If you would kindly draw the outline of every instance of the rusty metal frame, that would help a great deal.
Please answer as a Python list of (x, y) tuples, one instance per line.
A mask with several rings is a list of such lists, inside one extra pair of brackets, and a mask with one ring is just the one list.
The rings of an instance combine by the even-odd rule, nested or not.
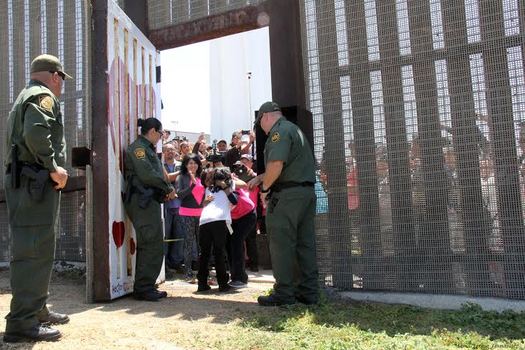
[(202, 18), (189, 22), (178, 24), (168, 27), (149, 31), (148, 37), (153, 44), (160, 50), (169, 49), (191, 44), (202, 41), (214, 39), (229, 35), (260, 28), (266, 25), (265, 21), (261, 20), (266, 12), (266, 4), (254, 6), (249, 6), (239, 9), (233, 10), (223, 13)]
[[(93, 188), (108, 188), (108, 175), (108, 156), (107, 133), (108, 115), (107, 111), (108, 101), (108, 87), (107, 34), (108, 0), (92, 0), (92, 62), (93, 66), (91, 90), (92, 98), (92, 145), (93, 157), (92, 170)], [(97, 264), (86, 264), (94, 267), (90, 273), (93, 281), (93, 291), (92, 296), (94, 300), (109, 300), (109, 267), (108, 256), (109, 238), (107, 234), (108, 213), (107, 209), (108, 201), (108, 192), (100, 191), (97, 196), (93, 196), (93, 210), (92, 223), (92, 232), (86, 232), (86, 239), (92, 241), (93, 250), (91, 255), (87, 257)]]

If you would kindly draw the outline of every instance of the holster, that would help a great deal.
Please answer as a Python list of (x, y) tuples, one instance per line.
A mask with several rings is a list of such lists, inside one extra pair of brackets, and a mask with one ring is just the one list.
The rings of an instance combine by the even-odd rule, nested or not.
[(11, 186), (14, 190), (20, 187), (20, 165), (18, 161), (18, 148), (16, 144), (12, 144), (11, 147), (11, 163), (9, 164), (8, 171), (11, 175)]
[(49, 170), (25, 164), (21, 166), (21, 175), (26, 177), (29, 179), (28, 184), (28, 191), (32, 199), (37, 202), (43, 200), (44, 191), (46, 183), (50, 180), (49, 174)]
[(140, 208), (145, 209), (153, 198), (155, 193), (154, 189), (142, 186), (143, 185), (136, 184), (134, 187), (135, 192), (139, 194), (138, 204)]

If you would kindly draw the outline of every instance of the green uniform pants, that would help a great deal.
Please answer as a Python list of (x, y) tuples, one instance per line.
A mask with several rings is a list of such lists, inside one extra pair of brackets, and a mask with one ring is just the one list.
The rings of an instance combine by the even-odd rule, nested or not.
[(55, 252), (55, 231), (60, 200), (60, 193), (54, 189), (50, 181), (46, 183), (41, 201), (35, 201), (29, 192), (28, 179), (22, 176), (20, 187), (16, 189), (11, 188), (11, 175), (7, 175), (4, 184), (8, 210), (11, 244), (10, 279), (12, 294), (10, 312), (6, 317), (6, 331), (10, 332), (30, 328), (38, 324), (38, 315), (48, 313), (46, 305), (49, 284)]
[(267, 207), (266, 224), (274, 277), (276, 281), (274, 285), (275, 296), (284, 301), (293, 301), (297, 295), (310, 302), (317, 302), (319, 297), (318, 272), (316, 257), (315, 228), (314, 223), (316, 203), (316, 196), (313, 188), (301, 186), (284, 189), (280, 192), (272, 194)]
[(126, 205), (126, 211), (132, 221), (137, 237), (136, 264), (134, 287), (134, 293), (141, 293), (153, 289), (157, 278), (160, 272), (164, 256), (163, 247), (163, 235), (160, 203), (152, 199), (145, 209), (139, 207), (138, 203), (139, 195), (133, 194), (130, 200)]

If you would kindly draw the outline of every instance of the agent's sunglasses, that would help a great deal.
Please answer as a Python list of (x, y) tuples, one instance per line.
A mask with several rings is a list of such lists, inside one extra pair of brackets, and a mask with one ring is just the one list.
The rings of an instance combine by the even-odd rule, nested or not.
[(57, 71), (48, 71), (52, 74), (56, 73), (63, 79), (61, 80), (65, 80), (65, 74), (63, 72)]

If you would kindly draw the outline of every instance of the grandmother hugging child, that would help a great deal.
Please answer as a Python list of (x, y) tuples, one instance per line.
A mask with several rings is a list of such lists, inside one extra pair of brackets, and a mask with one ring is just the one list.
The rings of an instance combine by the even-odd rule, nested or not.
[(201, 250), (201, 254), (199, 262), (199, 268), (197, 276), (198, 280), (198, 292), (204, 292), (212, 289), (208, 284), (209, 269), (208, 268), (212, 247), (215, 255), (215, 268), (220, 292), (228, 292), (231, 288), (228, 282), (230, 277), (226, 271), (225, 258), (224, 254), (227, 236), (232, 233), (230, 212), (232, 205), (237, 205), (237, 198), (231, 186), (232, 182), (230, 170), (227, 168), (211, 168), (203, 171), (201, 179), (202, 184), (206, 187), (205, 193), (204, 206), (200, 218), (199, 243)]

